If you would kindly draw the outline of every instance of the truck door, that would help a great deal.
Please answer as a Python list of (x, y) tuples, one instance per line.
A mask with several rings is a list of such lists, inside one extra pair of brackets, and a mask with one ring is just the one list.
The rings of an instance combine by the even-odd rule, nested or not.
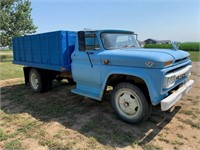
[(92, 84), (93, 85), (100, 85), (102, 84), (100, 76), (101, 63), (100, 59), (100, 55), (99, 55), (101, 51), (100, 49), (99, 42), (95, 33), (87, 33), (89, 34), (85, 34), (85, 48), (84, 50), (80, 50), (80, 48), (75, 50), (72, 55), (72, 72), (73, 78), (76, 82)]

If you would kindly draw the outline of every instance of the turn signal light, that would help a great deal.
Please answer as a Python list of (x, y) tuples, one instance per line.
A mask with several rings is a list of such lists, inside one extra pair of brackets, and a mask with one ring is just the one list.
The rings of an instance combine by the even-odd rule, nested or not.
[(108, 59), (104, 60), (104, 64), (106, 65), (110, 62), (107, 60)]
[(171, 65), (172, 63), (172, 61), (168, 61), (164, 63), (164, 65), (165, 67)]

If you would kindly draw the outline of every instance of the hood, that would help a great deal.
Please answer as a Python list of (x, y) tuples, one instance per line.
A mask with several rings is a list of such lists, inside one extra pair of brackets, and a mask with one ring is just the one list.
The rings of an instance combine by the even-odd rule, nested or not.
[(128, 66), (139, 67), (148, 67), (147, 63), (148, 64), (154, 64), (150, 67), (153, 68), (164, 68), (164, 63), (168, 61), (171, 61), (176, 62), (177, 60), (181, 60), (189, 56), (189, 53), (185, 52), (181, 50), (162, 49), (153, 49), (137, 48), (131, 49), (121, 49), (104, 51), (108, 57), (109, 54), (110, 56), (109, 64), (112, 65)]
[(163, 53), (171, 55), (174, 59), (175, 60), (183, 59), (184, 58), (189, 56), (189, 53), (182, 50), (178, 50), (168, 49), (148, 49), (142, 48), (138, 50), (142, 51), (155, 52), (159, 53)]

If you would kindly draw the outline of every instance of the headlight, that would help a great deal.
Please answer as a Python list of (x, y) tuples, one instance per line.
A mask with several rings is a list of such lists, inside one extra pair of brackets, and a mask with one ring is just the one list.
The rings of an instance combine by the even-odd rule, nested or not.
[(175, 76), (165, 77), (165, 83), (164, 87), (167, 88), (168, 88), (174, 85), (176, 80), (176, 76), (174, 75)]

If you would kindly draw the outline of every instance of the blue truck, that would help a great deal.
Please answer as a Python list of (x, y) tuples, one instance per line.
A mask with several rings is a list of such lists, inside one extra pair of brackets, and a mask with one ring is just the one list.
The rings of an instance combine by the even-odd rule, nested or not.
[(104, 94), (108, 89), (112, 91), (111, 102), (114, 110), (121, 119), (127, 122), (134, 124), (147, 120), (151, 113), (152, 106), (160, 105), (162, 111), (166, 111), (173, 107), (176, 102), (180, 100), (183, 94), (189, 91), (192, 86), (194, 81), (188, 79), (191, 73), (192, 65), (189, 53), (176, 48), (172, 49), (146, 49), (139, 46), (135, 33), (131, 31), (119, 30), (85, 30), (77, 32), (69, 31), (58, 31), (13, 38), (13, 52), (14, 58), (13, 63), (23, 65), (25, 84), (30, 85), (34, 92), (44, 92), (51, 88), (52, 84), (52, 80), (57, 79), (57, 80), (66, 79), (70, 82), (75, 82), (76, 86), (72, 91), (73, 93), (88, 97), (101, 102)]

